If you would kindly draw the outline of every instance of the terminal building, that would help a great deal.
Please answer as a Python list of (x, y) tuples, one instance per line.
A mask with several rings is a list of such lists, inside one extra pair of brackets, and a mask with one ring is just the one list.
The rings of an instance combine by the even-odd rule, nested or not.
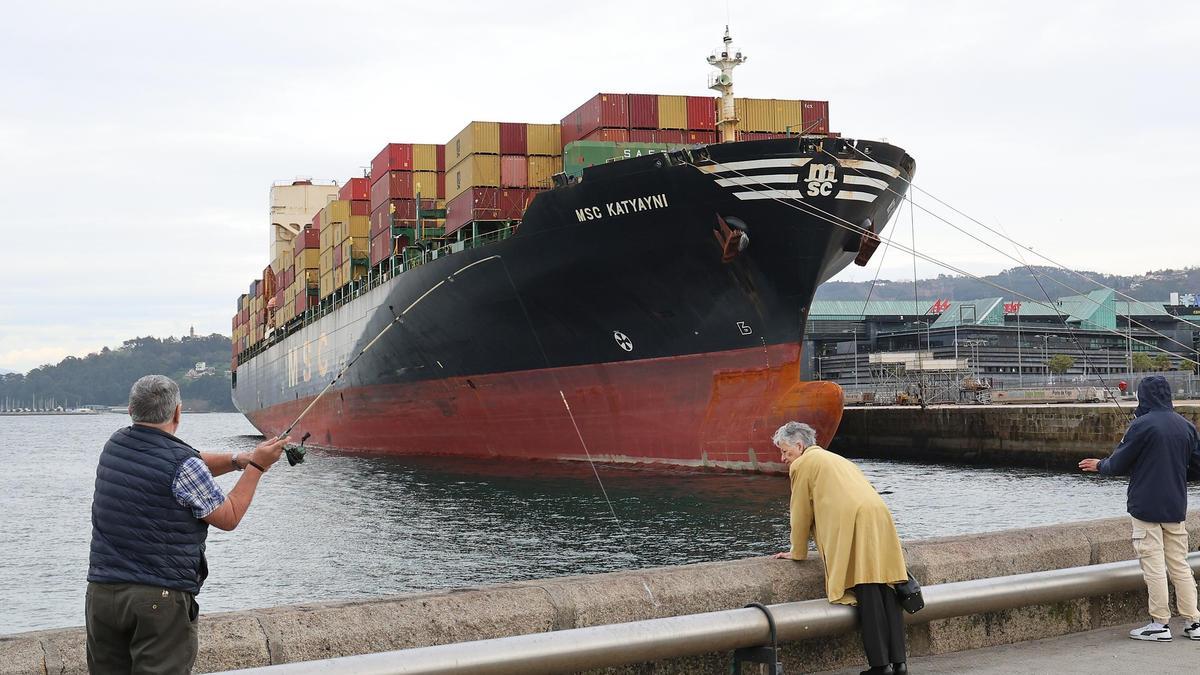
[(1200, 310), (1193, 297), (1188, 304), (1164, 302), (1129, 302), (1118, 300), (1110, 289), (1038, 304), (1004, 299), (894, 301), (890, 300), (815, 300), (810, 307), (805, 336), (803, 378), (835, 381), (850, 391), (883, 384), (917, 368), (935, 378), (938, 373), (949, 382), (972, 378), (997, 389), (1074, 382), (1108, 387), (1145, 366), (1147, 357), (1158, 357), (1156, 368), (1194, 372), (1200, 335)]

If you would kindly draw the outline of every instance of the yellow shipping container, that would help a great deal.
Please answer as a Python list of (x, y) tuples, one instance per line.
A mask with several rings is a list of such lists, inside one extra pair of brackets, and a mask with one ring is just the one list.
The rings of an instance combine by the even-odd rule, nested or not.
[(322, 212), (322, 229), (329, 223), (344, 222), (348, 220), (351, 214), (351, 205), (349, 200), (337, 200), (335, 199), (328, 202)]
[(789, 133), (799, 134), (802, 129), (802, 123), (801, 100), (774, 100), (775, 116), (775, 120), (777, 127), (776, 131), (780, 133)]
[(447, 166), (455, 165), (471, 154), (499, 154), (499, 122), (482, 122), (476, 121), (470, 123), (446, 144), (446, 162)]
[(485, 155), (476, 154), (468, 156), (456, 164), (452, 169), (447, 172), (446, 181), (446, 201), (452, 200), (463, 192), (473, 187), (499, 187), (500, 181), (500, 159), (498, 155)]
[(437, 145), (433, 144), (413, 144), (413, 171), (437, 171)]
[(370, 233), (370, 216), (362, 215), (360, 216), (351, 216), (348, 223), (340, 224), (335, 224), (334, 232), (338, 245), (354, 237), (368, 237)]
[(329, 296), (335, 288), (334, 284), (333, 271), (331, 270), (321, 273), (319, 288), (319, 297), (323, 299)]
[(319, 268), (319, 249), (307, 248), (309, 249), (302, 249), (300, 253), (294, 257), (294, 266), (296, 270), (296, 275), (298, 279), (302, 270), (313, 268)]
[(334, 244), (333, 235), (333, 227), (322, 227), (319, 234), (319, 250), (322, 252), (331, 249)]
[(319, 261), (319, 271), (322, 276), (333, 270), (333, 249), (331, 248), (326, 250), (321, 251)]
[(735, 113), (739, 120), (738, 129), (742, 131), (755, 132), (774, 132), (779, 130), (775, 118), (775, 110), (772, 99), (735, 98)]
[(563, 160), (561, 156), (556, 157), (548, 156), (529, 156), (527, 162), (528, 186), (534, 188), (552, 188), (551, 175), (563, 171)]
[(658, 126), (662, 129), (677, 129), (684, 130), (688, 129), (686, 96), (664, 95), (658, 95)]
[(418, 193), (422, 194), (422, 199), (437, 198), (438, 183), (437, 172), (433, 171), (419, 171), (413, 173), (412, 179), (414, 195)]
[(560, 124), (527, 124), (526, 133), (527, 155), (561, 156), (562, 146)]
[(305, 286), (310, 288), (319, 286), (320, 271), (318, 266), (317, 268), (306, 269), (302, 270)]

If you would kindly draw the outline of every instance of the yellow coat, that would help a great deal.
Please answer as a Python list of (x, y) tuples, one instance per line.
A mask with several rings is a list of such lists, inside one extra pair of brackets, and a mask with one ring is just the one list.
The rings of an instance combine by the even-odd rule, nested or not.
[(818, 551), (824, 563), (827, 597), (831, 603), (854, 605), (856, 601), (851, 588), (860, 583), (898, 583), (907, 580), (907, 570), (900, 542), (889, 510), (875, 489), (855, 464), (814, 444), (788, 467), (791, 486), (790, 516), (792, 558), (802, 560), (807, 557), (809, 535), (815, 539)]

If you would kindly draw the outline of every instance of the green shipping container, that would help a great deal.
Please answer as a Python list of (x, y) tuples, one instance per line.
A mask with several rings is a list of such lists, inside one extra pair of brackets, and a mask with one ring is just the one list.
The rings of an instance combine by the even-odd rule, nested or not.
[(580, 177), (584, 168), (610, 162), (680, 149), (687, 145), (660, 143), (587, 141), (576, 141), (566, 145), (563, 150), (563, 170), (567, 175)]

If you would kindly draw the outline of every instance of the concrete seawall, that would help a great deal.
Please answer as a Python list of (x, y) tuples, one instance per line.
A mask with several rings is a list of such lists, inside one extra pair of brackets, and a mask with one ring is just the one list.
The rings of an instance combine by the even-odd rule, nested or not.
[[(919, 461), (1009, 465), (1075, 470), (1080, 458), (1107, 456), (1120, 440), (1131, 419), (1136, 402), (1122, 402), (1120, 408), (1111, 403), (1083, 405), (1024, 405), (904, 407), (847, 407), (831, 449), (849, 457), (915, 460)], [(1190, 403), (1176, 405), (1176, 410), (1196, 424), (1200, 424), (1200, 405)]]
[[(741, 607), (749, 602), (776, 603), (823, 597), (823, 571), (817, 558), (802, 562), (756, 559), (550, 579), (451, 591), (398, 596), (366, 601), (321, 603), (205, 615), (200, 619), (200, 651), (196, 670), (203, 672), (349, 655)], [(1127, 518), (909, 542), (904, 546), (911, 570), (925, 585), (1133, 559)], [(913, 655), (936, 654), (1087, 630), (1145, 619), (1145, 593), (1126, 593), (937, 621), (909, 627), (910, 649)], [(0, 638), (0, 675), (23, 673), (86, 673), (82, 628), (23, 633)], [(806, 672), (858, 665), (864, 662), (856, 633), (794, 643), (783, 648), (787, 672)], [(731, 657), (727, 652), (701, 657), (605, 670), (610, 673), (727, 673)], [(1189, 514), (1188, 526), (1194, 543), (1200, 535), (1200, 510)]]

